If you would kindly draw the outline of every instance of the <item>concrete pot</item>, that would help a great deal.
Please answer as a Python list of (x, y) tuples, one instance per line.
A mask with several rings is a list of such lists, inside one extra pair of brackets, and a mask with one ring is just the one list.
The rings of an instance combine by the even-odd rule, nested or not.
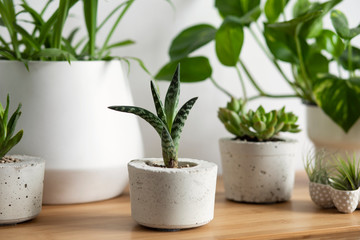
[(64, 204), (90, 202), (111, 198), (121, 194), (128, 182), (126, 165), (129, 160), (143, 156), (143, 148), (138, 121), (135, 116), (118, 114), (108, 109), (109, 105), (133, 105), (132, 98), (128, 82), (123, 73), (120, 61), (72, 61), (70, 65), (67, 61), (51, 62), (29, 62), (29, 71), (27, 71), (23, 63), (15, 61), (0, 61), (0, 96), (5, 102), (6, 94), (10, 94), (12, 102), (21, 102), (23, 114), (18, 123), (26, 133), (21, 141), (15, 148), (16, 153), (33, 155), (42, 157), (47, 160), (44, 187), (44, 204)]
[(148, 162), (153, 163), (161, 164), (163, 159), (141, 159), (131, 161), (128, 165), (130, 187), (131, 209), (132, 218), (141, 225), (148, 227), (160, 229), (181, 229), (197, 227), (206, 224), (213, 220), (217, 173), (217, 165), (206, 161), (191, 159), (180, 159), (180, 166), (188, 164), (191, 166), (180, 169), (173, 169), (150, 166)]
[(351, 213), (355, 211), (359, 203), (359, 189), (351, 191), (347, 191), (339, 190), (332, 188), (331, 187), (331, 191), (330, 191), (333, 202), (338, 211), (344, 213)]
[(317, 150), (325, 149), (330, 153), (329, 156), (335, 153), (344, 157), (346, 156), (346, 152), (351, 156), (355, 153), (360, 157), (360, 120), (356, 122), (354, 126), (346, 133), (327, 116), (321, 109), (316, 106), (306, 105), (307, 127), (307, 134)]
[(270, 203), (286, 201), (290, 199), (293, 187), (295, 170), (294, 168), (297, 148), (297, 142), (293, 140), (280, 141), (274, 142), (251, 142), (235, 140), (228, 138), (223, 138), (219, 140), (222, 163), (225, 194), (227, 199), (241, 202), (258, 203)]
[(26, 156), (13, 155), (12, 157), (22, 160), (20, 162), (8, 163), (0, 163), (0, 225), (7, 224), (14, 224), (26, 221), (35, 218), (40, 212), (42, 207), (43, 185), (45, 165), (45, 161), (41, 158)]

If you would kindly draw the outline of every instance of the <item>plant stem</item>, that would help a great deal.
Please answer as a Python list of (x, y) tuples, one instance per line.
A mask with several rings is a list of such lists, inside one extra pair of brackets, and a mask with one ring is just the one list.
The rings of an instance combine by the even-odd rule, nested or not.
[[(273, 63), (280, 73), (287, 83), (296, 91), (293, 85), (294, 85), (294, 83), (290, 81), (290, 80), (283, 71), (278, 63), (274, 57), (269, 53), (265, 47), (261, 42), (253, 30), (249, 27), (249, 30), (255, 40), (259, 46), (272, 63)], [(262, 31), (256, 21), (256, 25), (259, 31), (262, 32)]]
[(231, 98), (233, 98), (235, 97), (231, 94), (217, 83), (213, 77), (211, 75), (210, 79), (212, 83), (213, 83), (216, 88), (217, 88), (222, 92)]
[(247, 102), (247, 95), (245, 85), (244, 80), (241, 74), (240, 70), (236, 65), (235, 68), (239, 77), (241, 85), (241, 89), (242, 87), (244, 101)]
[(348, 77), (354, 77), (354, 70), (352, 68), (352, 46), (350, 41), (352, 40), (348, 40), (347, 42), (348, 50), (348, 64), (349, 74), (350, 76)]
[(103, 53), (106, 49), (109, 42), (116, 28), (120, 21), (128, 10), (132, 4), (133, 4), (134, 0), (129, 0), (127, 4), (117, 19), (110, 31), (107, 37), (99, 54), (100, 56), (101, 57)]
[(266, 95), (256, 82), (252, 76), (243, 62), (239, 57), (239, 60), (238, 60), (241, 66), (245, 72), (249, 79), (252, 84), (262, 96)]
[(251, 101), (262, 97), (275, 98), (298, 98), (298, 96), (293, 94), (277, 95), (265, 94), (267, 95), (256, 95), (248, 98), (248, 101)]

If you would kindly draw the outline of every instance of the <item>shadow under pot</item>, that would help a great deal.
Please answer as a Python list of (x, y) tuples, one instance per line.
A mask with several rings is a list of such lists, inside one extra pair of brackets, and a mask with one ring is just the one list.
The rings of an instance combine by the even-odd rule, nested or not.
[(257, 203), (271, 203), (287, 201), (291, 198), (294, 182), (295, 170), (294, 166), (297, 155), (297, 141), (288, 139), (283, 139), (278, 141), (260, 142), (254, 142), (235, 140), (228, 138), (223, 138), (219, 140), (223, 171), (223, 176), (225, 191), (225, 195), (227, 199), (240, 202)]
[[(0, 163), (0, 225), (14, 224), (33, 219), (39, 214), (42, 208), (43, 186), (45, 166), (45, 161), (40, 158), (27, 156), (13, 155), (8, 157), (11, 161), (4, 163)], [(17, 159), (14, 162), (13, 159)]]
[(179, 166), (186, 166), (182, 168), (168, 168), (156, 166), (162, 164), (162, 159), (143, 159), (131, 161), (128, 165), (130, 189), (131, 209), (132, 218), (141, 225), (152, 228), (176, 230), (201, 226), (207, 224), (213, 219), (214, 213), (215, 196), (217, 175), (217, 165), (213, 163), (205, 161), (192, 159), (179, 159)]

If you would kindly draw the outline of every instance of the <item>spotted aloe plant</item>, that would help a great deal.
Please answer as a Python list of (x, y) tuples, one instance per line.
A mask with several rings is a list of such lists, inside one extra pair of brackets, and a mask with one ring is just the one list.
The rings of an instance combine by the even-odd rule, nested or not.
[(188, 101), (178, 110), (177, 109), (180, 92), (180, 65), (178, 65), (174, 74), (171, 82), (167, 91), (164, 105), (162, 102), (153, 81), (151, 81), (151, 90), (157, 115), (156, 115), (145, 109), (133, 106), (110, 106), (109, 108), (113, 110), (134, 114), (142, 118), (155, 128), (161, 139), (163, 160), (166, 167), (171, 168), (178, 168), (178, 148), (180, 136), (186, 120), (189, 113), (196, 101), (197, 97), (193, 98)]
[(5, 109), (3, 107), (0, 102), (0, 160), (4, 157), (6, 153), (10, 151), (21, 139), (23, 135), (23, 130), (21, 130), (13, 136), (15, 129), (17, 121), (19, 118), (21, 114), (20, 107), (21, 109), (21, 104), (19, 104), (17, 108), (8, 121), (9, 105), (10, 100), (8, 94), (7, 99), (7, 103)]

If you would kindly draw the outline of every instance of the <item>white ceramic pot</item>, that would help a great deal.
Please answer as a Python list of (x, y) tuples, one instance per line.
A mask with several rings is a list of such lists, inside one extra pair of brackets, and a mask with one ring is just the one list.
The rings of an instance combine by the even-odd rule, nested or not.
[(323, 208), (333, 208), (334, 206), (334, 204), (331, 195), (331, 187), (328, 185), (318, 183), (310, 182), (309, 185), (309, 190), (310, 196), (313, 202), (317, 205)]
[(217, 174), (217, 165), (206, 161), (191, 159), (180, 159), (179, 165), (189, 164), (191, 167), (179, 169), (164, 168), (151, 166), (147, 163), (152, 162), (161, 164), (163, 159), (142, 159), (131, 161), (128, 165), (130, 187), (131, 209), (131, 213), (134, 220), (141, 225), (153, 228), (164, 229), (180, 229), (198, 227), (206, 224), (212, 220), (214, 215), (214, 208)]
[(124, 76), (120, 61), (74, 61), (70, 64), (66, 62), (29, 62), (29, 71), (27, 71), (23, 63), (14, 61), (0, 61), (0, 96), (3, 102), (9, 92), (12, 103), (21, 102), (23, 114), (18, 123), (24, 130), (24, 136), (21, 142), (14, 148), (17, 153), (39, 156), (47, 161), (46, 167), (43, 203), (48, 204), (61, 204), (78, 203), (102, 200), (117, 196), (122, 192), (128, 182), (126, 166), (128, 159), (142, 157), (143, 149), (138, 121), (135, 116), (119, 114), (106, 108), (111, 105), (133, 105), (132, 98), (127, 80)]
[(354, 124), (347, 134), (325, 114), (321, 109), (316, 106), (306, 105), (307, 127), (307, 133), (310, 139), (314, 143), (316, 150), (324, 149), (331, 153), (341, 154), (341, 155), (345, 156), (346, 151), (351, 157), (355, 152), (360, 157), (360, 120)]
[(339, 212), (346, 213), (351, 213), (355, 211), (359, 203), (359, 189), (351, 191), (347, 191), (339, 190), (332, 188), (331, 189), (331, 194), (332, 200), (335, 206)]
[(8, 163), (0, 163), (0, 225), (5, 224), (14, 224), (26, 221), (35, 218), (40, 213), (42, 206), (43, 184), (44, 179), (45, 161), (41, 158), (26, 156), (13, 155), (12, 157), (22, 160), (20, 162)]
[(219, 140), (222, 163), (225, 194), (227, 199), (243, 202), (256, 203), (269, 203), (286, 201), (290, 199), (292, 192), (294, 181), (295, 168), (294, 170), (297, 148), (297, 141), (291, 140), (272, 142), (251, 142), (235, 140), (228, 138), (223, 138)]

